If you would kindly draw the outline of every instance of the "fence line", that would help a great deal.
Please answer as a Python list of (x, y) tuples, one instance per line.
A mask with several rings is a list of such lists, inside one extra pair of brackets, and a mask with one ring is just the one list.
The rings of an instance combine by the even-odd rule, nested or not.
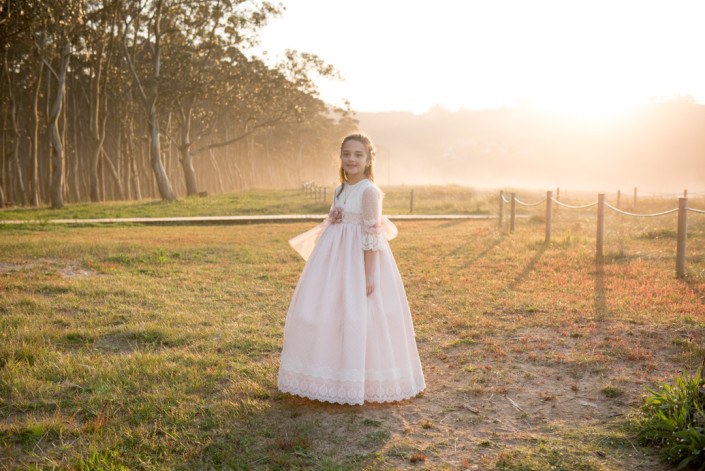
[(303, 182), (301, 188), (302, 192), (306, 194), (311, 198), (315, 199), (316, 201), (320, 200), (324, 201), (327, 200), (327, 187), (321, 186), (315, 183), (314, 181)]
[(540, 205), (547, 201), (547, 198), (545, 198), (537, 202), (533, 203), (526, 203), (522, 201), (517, 198), (515, 198), (517, 204), (519, 204), (526, 207), (531, 207)]
[[(552, 224), (552, 203), (570, 209), (586, 209), (597, 205), (596, 252), (596, 263), (602, 263), (603, 259), (605, 212), (605, 207), (621, 215), (640, 218), (657, 217), (678, 213), (676, 260), (676, 276), (681, 278), (686, 276), (687, 212), (705, 214), (705, 210), (688, 207), (688, 191), (685, 190), (679, 200), (679, 206), (673, 209), (656, 213), (638, 213), (621, 210), (619, 206), (621, 192), (617, 192), (617, 207), (605, 202), (605, 193), (599, 193), (597, 202), (584, 205), (569, 205), (560, 201), (552, 196), (552, 192), (548, 190), (546, 198), (534, 203), (526, 203), (516, 198), (516, 193), (511, 193), (508, 201), (504, 196), (504, 191), (500, 191), (498, 219), (500, 230), (502, 227), (504, 204), (511, 203), (510, 226), (510, 234), (515, 230), (516, 204), (528, 207), (546, 203), (546, 221), (545, 243), (549, 243), (551, 238)], [(637, 191), (635, 187), (634, 196), (634, 202), (636, 207), (636, 197)]]
[(552, 201), (562, 207), (564, 207), (570, 209), (586, 209), (594, 206), (597, 205), (597, 202), (584, 205), (580, 205), (576, 206), (572, 205), (569, 205), (558, 200), (552, 197)]
[(633, 217), (657, 217), (670, 214), (677, 212), (680, 208), (674, 208), (674, 209), (658, 213), (646, 214), (634, 213), (625, 211), (611, 205), (605, 202), (605, 206), (620, 214)]

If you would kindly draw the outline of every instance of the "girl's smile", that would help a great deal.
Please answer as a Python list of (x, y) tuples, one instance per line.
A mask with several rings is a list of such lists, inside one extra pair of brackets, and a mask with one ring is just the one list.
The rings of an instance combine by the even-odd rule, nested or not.
[(365, 170), (368, 162), (366, 151), (364, 144), (356, 140), (347, 140), (342, 148), (341, 157), (343, 168), (347, 174), (348, 181), (353, 184), (363, 179)]

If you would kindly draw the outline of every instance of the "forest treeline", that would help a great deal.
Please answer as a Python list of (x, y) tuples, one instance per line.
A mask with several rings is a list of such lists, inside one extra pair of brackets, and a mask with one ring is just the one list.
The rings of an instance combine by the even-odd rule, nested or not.
[(289, 50), (278, 64), (271, 65), (253, 53), (260, 29), (282, 10), (278, 4), (256, 0), (0, 0), (0, 45), (2, 72), (0, 79), (0, 205), (49, 205), (59, 209), (67, 202), (154, 198), (173, 201), (177, 196), (224, 192), (257, 186), (297, 186), (305, 179), (324, 179), (335, 173), (334, 153), (341, 135), (357, 126), (351, 110), (330, 107), (321, 100), (313, 80), (316, 76), (336, 77), (337, 71), (315, 55)]

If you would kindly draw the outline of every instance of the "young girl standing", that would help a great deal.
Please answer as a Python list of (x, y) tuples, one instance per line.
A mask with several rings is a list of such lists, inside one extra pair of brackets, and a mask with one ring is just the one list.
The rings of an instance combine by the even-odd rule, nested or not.
[(352, 134), (345, 137), (341, 146), (340, 186), (334, 191), (334, 201), (328, 218), (316, 227), (290, 240), (291, 244), (307, 261), (296, 288), (287, 314), (278, 383), (281, 391), (321, 401), (351, 404), (396, 401), (413, 397), (426, 387), (415, 340), (411, 315), (402, 281), (387, 240), (396, 236), (396, 228), (382, 213), (382, 193), (373, 182), (374, 146), (365, 134)]

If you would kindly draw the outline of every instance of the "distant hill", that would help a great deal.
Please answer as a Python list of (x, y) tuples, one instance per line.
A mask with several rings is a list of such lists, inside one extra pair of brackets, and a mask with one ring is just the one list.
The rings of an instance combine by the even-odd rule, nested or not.
[(652, 104), (607, 121), (573, 119), (521, 108), (449, 111), (436, 107), (421, 115), (404, 112), (359, 113), (360, 128), (372, 136), (378, 148), (376, 179), (380, 184), (459, 184), (478, 187), (519, 187), (552, 188), (559, 186), (567, 188), (607, 190), (617, 189), (630, 190), (636, 186), (645, 191), (670, 192), (688, 188), (692, 191), (705, 191), (705, 107), (686, 98), (672, 101)]

